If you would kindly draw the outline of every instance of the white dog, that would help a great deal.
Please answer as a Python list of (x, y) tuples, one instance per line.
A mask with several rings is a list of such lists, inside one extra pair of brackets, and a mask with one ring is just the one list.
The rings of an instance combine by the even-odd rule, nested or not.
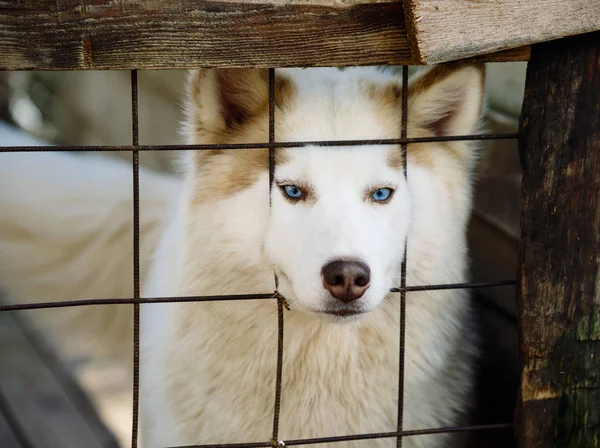
[[(279, 291), (292, 307), (286, 314), (280, 440), (389, 431), (396, 430), (399, 356), (399, 298), (388, 291), (398, 285), (405, 240), (408, 236), (407, 285), (422, 285), (466, 281), (466, 224), (470, 213), (471, 179), (476, 153), (468, 143), (412, 144), (408, 150), (408, 183), (404, 180), (399, 146), (324, 147), (310, 146), (294, 149), (277, 149), (272, 205), (269, 209), (268, 154), (266, 150), (197, 151), (189, 154), (184, 191), (172, 221), (161, 242), (145, 296), (263, 293), (275, 290), (273, 271), (279, 278)], [(267, 441), (271, 433), (276, 373), (277, 307), (273, 300), (250, 301), (143, 305), (142, 315), (141, 397), (145, 442), (152, 447), (181, 444)], [(469, 402), (474, 352), (468, 296), (459, 290), (408, 294), (407, 312), (404, 428), (434, 428), (459, 424)], [(277, 70), (275, 131), (277, 141), (395, 138), (401, 134), (401, 84), (395, 76), (372, 69)], [(206, 70), (190, 76), (187, 133), (190, 143), (234, 143), (268, 141), (268, 84), (265, 70)], [(410, 84), (408, 118), (408, 137), (474, 133), (481, 115), (484, 75), (480, 65), (438, 66)], [(450, 439), (444, 435), (406, 438), (404, 447), (449, 447)], [(336, 444), (330, 446), (396, 446), (393, 438)]]
[[(286, 299), (283, 374), (279, 440), (396, 431), (397, 425), (400, 301), (389, 289), (398, 286), (406, 239), (408, 286), (463, 282), (467, 280), (466, 226), (471, 207), (471, 182), (478, 151), (470, 142), (414, 143), (408, 146), (408, 182), (404, 178), (400, 146), (317, 147), (277, 149), (270, 207), (268, 150), (190, 151), (185, 160), (186, 174), (184, 183), (141, 171), (141, 212), (142, 260), (157, 247), (153, 268), (141, 270), (146, 282), (143, 297), (268, 293), (275, 291), (274, 272), (279, 280), (278, 290)], [(275, 300), (157, 304), (141, 305), (141, 414), (144, 446), (156, 447), (186, 444), (265, 442), (271, 438), (275, 388), (277, 341), (277, 305)], [(0, 214), (0, 282), (16, 300), (130, 296), (131, 249), (126, 231), (131, 222), (131, 175), (122, 167), (97, 164), (88, 176), (56, 174), (46, 184), (46, 197), (33, 201), (33, 191), (44, 192), (40, 181), (14, 201), (17, 173), (27, 173), (20, 154), (0, 168), (0, 205), (10, 212)], [(460, 425), (469, 410), (476, 345), (468, 295), (461, 289), (407, 293), (403, 427), (407, 430)], [(370, 68), (348, 69), (276, 70), (276, 141), (340, 140), (396, 138), (401, 134), (401, 82), (395, 75)], [(266, 70), (201, 70), (190, 75), (186, 134), (190, 143), (252, 143), (268, 141), (268, 83)], [(433, 68), (409, 83), (408, 137), (420, 137), (467, 134), (477, 131), (482, 110), (484, 74), (482, 65), (449, 64)], [(412, 448), (448, 448), (457, 440), (447, 435), (406, 437), (402, 446)], [(78, 323), (87, 329), (105, 325), (110, 315), (79, 307)], [(119, 339), (129, 337), (130, 307), (111, 307), (112, 318), (127, 323), (113, 328)], [(315, 445), (349, 447), (396, 446), (393, 438)], [(43, 219), (58, 224), (52, 232), (44, 231)], [(40, 164), (42, 176), (53, 176)], [(71, 217), (57, 221), (66, 209)], [(109, 188), (101, 194), (101, 178)], [(16, 262), (4, 267), (5, 258)]]

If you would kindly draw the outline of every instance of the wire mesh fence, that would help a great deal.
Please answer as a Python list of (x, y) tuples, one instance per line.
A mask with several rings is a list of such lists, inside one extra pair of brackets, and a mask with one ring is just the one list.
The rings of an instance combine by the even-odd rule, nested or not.
[[(399, 138), (389, 139), (283, 142), (276, 141), (275, 116), (275, 69), (269, 69), (269, 142), (230, 144), (176, 145), (140, 145), (138, 127), (138, 83), (136, 70), (131, 71), (131, 94), (132, 144), (120, 146), (58, 146), (50, 147), (28, 146), (10, 146), (0, 147), (0, 153), (13, 152), (69, 151), (78, 152), (111, 151), (132, 151), (133, 201), (133, 293), (131, 297), (98, 299), (82, 299), (20, 304), (0, 304), (0, 311), (12, 311), (71, 307), (128, 304), (133, 305), (133, 341), (134, 345), (133, 360), (133, 391), (132, 448), (138, 447), (140, 359), (140, 304), (159, 303), (260, 300), (274, 300), (277, 304), (278, 335), (277, 352), (277, 367), (272, 432), (270, 440), (227, 444), (190, 445), (186, 447), (267, 447), (307, 445), (351, 441), (396, 438), (398, 447), (402, 447), (403, 438), (446, 433), (504, 430), (512, 428), (513, 424), (509, 422), (485, 425), (448, 427), (411, 430), (405, 430), (403, 425), (406, 315), (406, 303), (407, 293), (453, 289), (474, 289), (516, 285), (514, 280), (428, 285), (406, 285), (407, 253), (407, 244), (405, 240), (403, 260), (401, 266), (400, 285), (391, 289), (389, 293), (398, 293), (400, 297), (398, 312), (400, 316), (397, 429), (393, 432), (358, 434), (282, 441), (279, 437), (279, 425), (282, 384), (283, 346), (286, 300), (277, 290), (277, 277), (275, 273), (275, 291), (258, 294), (156, 297), (141, 297), (140, 274), (140, 223), (139, 156), (142, 151), (197, 150), (244, 150), (269, 148), (269, 205), (275, 170), (275, 153), (278, 148), (295, 148), (310, 145), (329, 146), (400, 145), (402, 154), (402, 168), (405, 181), (408, 175), (407, 157), (409, 144), (438, 142), (516, 139), (518, 134), (488, 134), (408, 138), (408, 67), (404, 66), (402, 72), (402, 97), (401, 130)], [(500, 313), (504, 311), (498, 306)]]

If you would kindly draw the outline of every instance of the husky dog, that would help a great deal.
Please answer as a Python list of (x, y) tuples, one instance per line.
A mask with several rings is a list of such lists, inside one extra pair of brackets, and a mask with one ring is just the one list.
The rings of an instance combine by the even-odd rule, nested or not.
[[(268, 150), (186, 151), (184, 181), (140, 170), (142, 263), (154, 252), (153, 266), (142, 265), (143, 297), (268, 293), (276, 289), (286, 300), (282, 389), (279, 440), (397, 431), (398, 410), (400, 298), (389, 290), (400, 285), (401, 266), (407, 240), (407, 286), (467, 282), (466, 227), (471, 208), (472, 179), (478, 148), (467, 142), (408, 144), (407, 177), (405, 181), (401, 147), (394, 145), (280, 148), (275, 150), (274, 182), (270, 189)], [(276, 300), (143, 304), (141, 308), (141, 404), (142, 442), (149, 448), (187, 444), (265, 442), (272, 436), (278, 333)], [(131, 172), (123, 163), (104, 159), (86, 163), (81, 157), (58, 154), (2, 154), (0, 161), (0, 284), (15, 302), (131, 296)], [(469, 410), (477, 349), (468, 294), (460, 289), (407, 293), (403, 428), (409, 430), (460, 425)], [(372, 68), (275, 70), (275, 141), (301, 141), (399, 138), (402, 119), (402, 86), (397, 75)], [(268, 141), (268, 72), (264, 70), (198, 70), (189, 75), (186, 134), (189, 143), (255, 143)], [(454, 63), (434, 67), (411, 80), (408, 91), (408, 138), (469, 134), (477, 131), (482, 113), (484, 65)], [(59, 312), (73, 325), (63, 325), (67, 333), (108, 331), (115, 341), (130, 342), (131, 306), (79, 307)], [(458, 442), (450, 435), (409, 436), (402, 441), (405, 448), (449, 448)], [(392, 447), (397, 442), (392, 438), (316, 445), (336, 447)]]
[[(275, 290), (274, 272), (279, 280), (278, 289), (292, 308), (285, 313), (285, 327), (280, 432), (281, 440), (390, 431), (397, 429), (400, 303), (398, 295), (388, 291), (399, 284), (405, 243), (407, 239), (407, 285), (424, 285), (467, 281), (466, 226), (471, 206), (471, 184), (477, 150), (465, 141), (408, 145), (408, 181), (404, 177), (400, 146), (312, 147), (276, 149), (270, 208), (268, 150), (190, 151), (183, 191), (174, 215), (160, 243), (144, 294), (148, 297), (263, 293)], [(141, 397), (144, 441), (150, 447), (200, 443), (255, 442), (269, 440), (273, 420), (277, 345), (277, 306), (272, 300), (142, 305)], [(475, 350), (468, 296), (461, 290), (410, 293), (407, 297), (403, 427), (408, 430), (458, 425), (469, 406)], [(277, 69), (275, 84), (275, 141), (300, 141), (396, 138), (400, 135), (402, 87), (398, 77), (377, 69)], [(198, 70), (190, 75), (186, 133), (190, 143), (252, 143), (268, 141), (268, 76), (266, 70)], [(484, 80), (484, 66), (453, 64), (435, 67), (410, 83), (408, 94), (408, 137), (427, 137), (474, 133), (480, 121)], [(448, 435), (406, 437), (404, 447), (432, 448), (452, 446)], [(394, 438), (330, 444), (349, 447), (395, 446)]]

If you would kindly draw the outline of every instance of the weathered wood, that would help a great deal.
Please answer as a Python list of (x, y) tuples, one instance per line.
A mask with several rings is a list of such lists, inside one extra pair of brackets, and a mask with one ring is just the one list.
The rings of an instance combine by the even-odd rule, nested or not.
[(116, 448), (117, 444), (112, 436), (102, 424), (90, 406), (83, 401), (82, 393), (59, 365), (57, 359), (52, 359), (39, 340), (34, 346), (11, 313), (0, 313), (0, 378), (0, 394), (3, 406), (9, 408), (14, 422), (26, 440), (26, 446), (32, 448), (60, 447), (65, 448)]
[(409, 59), (408, 43), (404, 31), (402, 7), (400, 3), (352, 3), (348, 6), (323, 6), (315, 2), (311, 4), (282, 4), (270, 1), (251, 4), (196, 0), (144, 0), (115, 2), (111, 0), (102, 0), (91, 2), (64, 0), (28, 0), (20, 2), (4, 1), (0, 16), (0, 69), (130, 69), (134, 68), (159, 69), (187, 68), (197, 66), (301, 66), (402, 63)]
[[(398, 65), (416, 63), (410, 52), (401, 1), (359, 0), (254, 0), (248, 2), (225, 0), (125, 0), (118, 2), (111, 0), (26, 0), (20, 1), (0, 0), (0, 69), (8, 70), (45, 69), (59, 70), (98, 69), (178, 69), (209, 66), (259, 67), (373, 65)], [(528, 56), (528, 48), (494, 54), (482, 59), (493, 61), (525, 60)]]
[(467, 1), (445, 0), (407, 0), (405, 4), (408, 32), (414, 59), (425, 64), (433, 64), (465, 58), (577, 34), (600, 30), (600, 0), (489, 0)]
[[(359, 4), (376, 3), (389, 3), (391, 0), (243, 0), (244, 3), (249, 4), (262, 4), (285, 5), (293, 4), (300, 5), (316, 5), (327, 6), (346, 7)], [(218, 0), (222, 3), (240, 3), (240, 0)]]
[[(530, 57), (530, 46), (521, 46), (523, 47), (514, 48), (497, 52), (483, 54), (467, 58), (463, 58), (464, 61), (479, 62), (509, 62), (528, 61)], [(411, 53), (412, 63), (414, 65), (421, 65), (424, 63), (418, 59), (418, 54)]]
[(525, 95), (521, 120), (519, 143), (524, 175), (520, 273), (520, 299), (521, 351), (523, 366), (518, 413), (518, 435), (521, 448), (598, 448), (600, 444), (600, 32), (533, 46), (527, 74)]

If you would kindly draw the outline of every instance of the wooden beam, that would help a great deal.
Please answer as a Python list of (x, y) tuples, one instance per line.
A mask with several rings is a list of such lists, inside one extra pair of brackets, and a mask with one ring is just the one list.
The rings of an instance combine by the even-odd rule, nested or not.
[[(11, 70), (180, 69), (198, 67), (258, 67), (380, 65), (399, 65), (417, 63), (411, 52), (405, 25), (402, 2), (374, 0), (253, 0), (249, 2), (226, 0), (125, 0), (117, 2), (110, 0), (23, 0), (18, 2), (0, 1), (0, 69)], [(500, 61), (525, 60), (528, 56), (528, 48), (494, 54), (481, 60)]]
[(315, 1), (302, 4), (271, 1), (254, 2), (250, 4), (224, 1), (185, 0), (174, 2), (170, 0), (144, 0), (115, 2), (111, 0), (99, 0), (92, 2), (65, 0), (26, 0), (18, 2), (2, 2), (6, 5), (0, 12), (0, 69), (169, 69), (211, 66), (275, 66), (279, 67), (296, 66), (388, 64), (406, 63), (410, 58), (401, 3), (365, 3), (351, 2), (349, 6), (323, 6)]
[(527, 74), (525, 95), (521, 120), (519, 144), (524, 174), (520, 274), (520, 301), (521, 351), (523, 366), (517, 422), (520, 448), (599, 448), (600, 439), (600, 32), (533, 46)]
[(405, 5), (408, 33), (411, 39), (411, 46), (414, 61), (424, 64), (435, 64), (452, 60), (462, 59), (577, 34), (600, 30), (600, 0), (489, 0), (467, 1), (445, 0), (407, 0)]

